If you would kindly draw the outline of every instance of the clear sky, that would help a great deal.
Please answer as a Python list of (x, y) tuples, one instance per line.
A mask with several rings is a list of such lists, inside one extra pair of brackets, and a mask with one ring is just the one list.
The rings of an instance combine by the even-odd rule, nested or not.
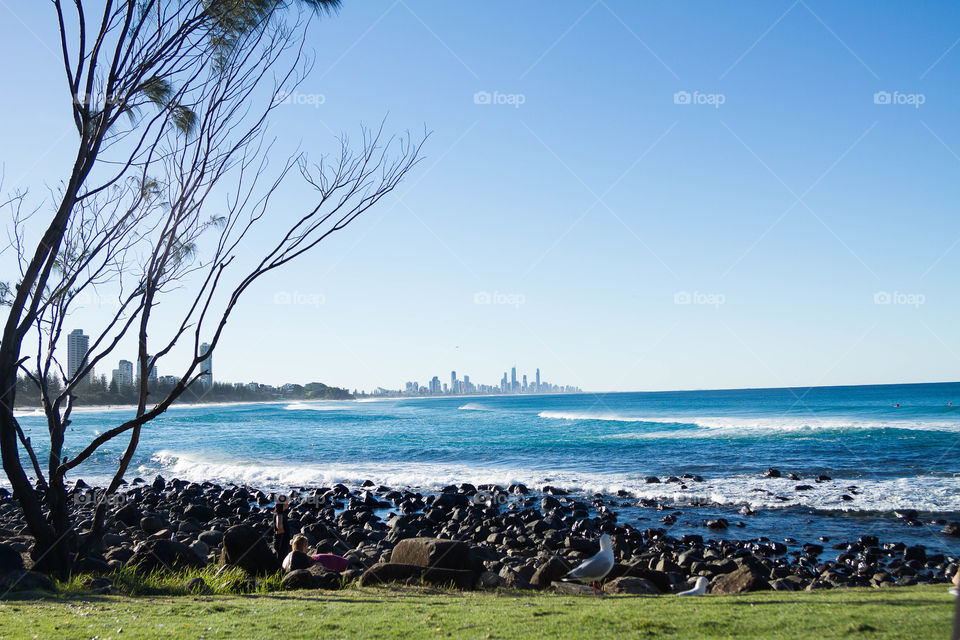
[[(959, 380), (960, 196), (960, 5), (952, 2), (643, 2), (626, 0), (459, 3), (437, 0), (345, 0), (341, 14), (314, 25), (310, 39), (317, 63), (299, 93), (323, 97), (279, 108), (271, 132), (317, 156), (332, 147), (332, 134), (387, 119), (389, 130), (433, 130), (425, 161), (389, 199), (310, 256), (250, 290), (214, 359), (217, 379), (275, 383), (316, 381), (362, 389), (468, 374), (474, 382), (494, 384), (508, 367), (592, 391), (882, 383)], [(73, 131), (62, 75), (53, 10), (48, 2), (0, 1), (1, 90), (0, 147), (6, 190), (29, 188), (38, 201), (63, 175), (73, 153)], [(98, 310), (79, 312), (68, 329), (94, 326)], [(278, 216), (303, 204), (292, 195), (278, 202)], [(132, 343), (114, 358), (134, 359)]]

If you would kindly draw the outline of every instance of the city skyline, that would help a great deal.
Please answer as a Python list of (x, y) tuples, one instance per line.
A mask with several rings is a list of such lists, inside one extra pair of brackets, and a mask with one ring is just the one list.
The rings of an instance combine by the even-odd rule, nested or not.
[(517, 379), (517, 367), (513, 365), (509, 382), (506, 370), (498, 385), (477, 384), (471, 381), (469, 375), (464, 374), (462, 379), (457, 377), (457, 370), (451, 370), (449, 384), (440, 382), (439, 376), (434, 375), (425, 386), (416, 381), (406, 381), (402, 389), (395, 390), (378, 387), (374, 390), (373, 395), (383, 395), (394, 394), (408, 396), (439, 395), (473, 395), (559, 393), (579, 393), (583, 390), (574, 385), (560, 385), (541, 380), (540, 367), (536, 368), (534, 383), (528, 384), (527, 375), (522, 374), (522, 381)]

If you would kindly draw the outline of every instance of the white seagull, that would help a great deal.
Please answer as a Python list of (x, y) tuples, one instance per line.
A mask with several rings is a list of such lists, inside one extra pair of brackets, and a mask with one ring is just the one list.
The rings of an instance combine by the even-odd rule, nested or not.
[(614, 555), (610, 536), (605, 534), (600, 537), (600, 551), (569, 572), (563, 579), (568, 580), (576, 580), (590, 583), (596, 596), (599, 585), (601, 594), (603, 589), (602, 581), (610, 572), (614, 565)]
[(678, 593), (679, 596), (699, 596), (705, 594), (709, 581), (706, 577), (701, 576), (697, 578), (694, 587), (688, 590)]

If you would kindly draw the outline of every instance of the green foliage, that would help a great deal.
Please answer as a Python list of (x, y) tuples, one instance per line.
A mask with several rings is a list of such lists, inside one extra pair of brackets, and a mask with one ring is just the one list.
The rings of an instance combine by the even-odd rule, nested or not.
[[(125, 568), (107, 575), (113, 584), (113, 588), (117, 594), (127, 596), (147, 596), (154, 595), (181, 596), (192, 595), (186, 584), (194, 578), (202, 578), (209, 589), (205, 594), (212, 595), (238, 595), (247, 593), (250, 580), (247, 574), (240, 568), (209, 565), (201, 569), (191, 569), (173, 573), (162, 571), (144, 573)], [(90, 593), (90, 576), (85, 574), (76, 574), (67, 579), (55, 581), (55, 588), (58, 593), (65, 595), (81, 595)], [(263, 594), (279, 591), (282, 587), (282, 574), (278, 572), (257, 580), (253, 592)]]

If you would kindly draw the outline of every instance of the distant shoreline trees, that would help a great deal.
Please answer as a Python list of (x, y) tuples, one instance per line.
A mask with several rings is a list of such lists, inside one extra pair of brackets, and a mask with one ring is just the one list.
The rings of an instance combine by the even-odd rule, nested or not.
[[(180, 396), (175, 404), (208, 404), (230, 402), (265, 402), (279, 400), (351, 400), (356, 397), (349, 390), (313, 381), (305, 385), (289, 384), (277, 387), (255, 383), (237, 383), (215, 382), (209, 388), (197, 386), (195, 391), (192, 385)], [(78, 386), (74, 392), (74, 406), (87, 406), (136, 405), (139, 395), (138, 386), (120, 386), (113, 379), (108, 383), (105, 376), (100, 376), (85, 385)], [(20, 408), (43, 408), (39, 396), (32, 406), (29, 398), (36, 396), (34, 382), (22, 375), (17, 382)], [(176, 385), (173, 381), (156, 380), (148, 383), (149, 393), (158, 397), (165, 397), (172, 392)], [(51, 387), (62, 387), (62, 382), (55, 376), (50, 379)]]

